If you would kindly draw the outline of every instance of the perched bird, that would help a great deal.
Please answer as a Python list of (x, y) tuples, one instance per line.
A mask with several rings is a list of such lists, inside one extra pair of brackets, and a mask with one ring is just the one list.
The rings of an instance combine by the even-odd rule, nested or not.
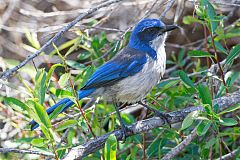
[[(99, 97), (101, 96), (107, 100), (113, 102), (121, 125), (122, 130), (126, 133), (127, 128), (123, 123), (118, 108), (120, 103), (132, 104), (138, 102), (146, 107), (148, 107), (141, 102), (152, 88), (159, 82), (165, 71), (166, 60), (165, 45), (165, 41), (167, 34), (167, 32), (177, 28), (177, 25), (166, 25), (161, 21), (157, 19), (143, 19), (136, 25), (131, 34), (129, 44), (124, 48), (111, 59), (96, 70), (88, 81), (85, 86), (78, 91), (78, 98), (81, 99), (85, 97)], [(65, 98), (49, 108), (46, 111), (49, 115), (57, 108), (61, 106), (62, 108), (61, 112), (63, 112), (75, 103), (70, 100), (71, 99)], [(30, 121), (32, 131), (39, 126), (35, 121)]]

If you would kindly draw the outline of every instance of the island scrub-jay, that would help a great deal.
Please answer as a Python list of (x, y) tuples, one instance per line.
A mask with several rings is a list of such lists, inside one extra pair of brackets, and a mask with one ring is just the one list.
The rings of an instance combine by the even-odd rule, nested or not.
[[(164, 73), (166, 64), (165, 41), (168, 32), (178, 27), (174, 25), (166, 25), (161, 21), (157, 19), (144, 19), (137, 24), (132, 32), (128, 45), (124, 48), (111, 59), (95, 71), (84, 87), (81, 88), (78, 92), (78, 98), (81, 99), (85, 97), (97, 97), (101, 96), (107, 100), (115, 103), (116, 111), (121, 124), (121, 127), (125, 134), (127, 129), (124, 125), (120, 116), (117, 104), (124, 103), (130, 104), (138, 102), (144, 99), (147, 94), (160, 80)], [(74, 104), (69, 98), (65, 98), (46, 110), (49, 116), (57, 107), (62, 107), (61, 113)], [(35, 121), (30, 121), (32, 131), (39, 126)]]

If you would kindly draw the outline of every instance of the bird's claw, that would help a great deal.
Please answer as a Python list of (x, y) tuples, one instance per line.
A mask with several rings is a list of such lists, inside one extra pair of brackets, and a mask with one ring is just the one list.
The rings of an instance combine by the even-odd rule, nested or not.
[(128, 135), (129, 134), (127, 134), (129, 130), (128, 126), (127, 126), (123, 124), (122, 126), (121, 124), (122, 136), (122, 140), (124, 144), (126, 140), (126, 139)]
[(168, 120), (168, 117), (169, 115), (165, 113), (163, 113), (157, 110), (153, 110), (155, 111), (155, 115), (158, 117), (162, 118), (169, 126), (171, 129), (171, 124)]

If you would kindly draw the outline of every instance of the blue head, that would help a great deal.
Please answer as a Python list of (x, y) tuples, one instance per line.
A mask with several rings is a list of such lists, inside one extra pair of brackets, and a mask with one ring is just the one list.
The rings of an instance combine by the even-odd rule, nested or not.
[(161, 43), (164, 43), (165, 39), (165, 33), (174, 29), (178, 27), (174, 25), (165, 25), (161, 20), (155, 19), (144, 19), (137, 24), (132, 32), (129, 43), (128, 45), (133, 48), (146, 52), (154, 59), (158, 58), (157, 57), (156, 52), (151, 46), (152, 43), (154, 39), (161, 37), (159, 36), (163, 36), (162, 41), (158, 42), (161, 44), (158, 45), (162, 45)]

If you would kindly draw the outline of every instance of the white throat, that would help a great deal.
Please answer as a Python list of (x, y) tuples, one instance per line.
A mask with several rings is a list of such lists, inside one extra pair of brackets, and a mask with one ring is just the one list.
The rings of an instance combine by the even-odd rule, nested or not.
[(150, 45), (152, 49), (153, 49), (157, 52), (158, 49), (163, 47), (164, 49), (165, 45), (165, 41), (167, 36), (167, 33), (163, 33), (165, 34), (159, 36), (153, 40), (151, 41), (151, 45)]

